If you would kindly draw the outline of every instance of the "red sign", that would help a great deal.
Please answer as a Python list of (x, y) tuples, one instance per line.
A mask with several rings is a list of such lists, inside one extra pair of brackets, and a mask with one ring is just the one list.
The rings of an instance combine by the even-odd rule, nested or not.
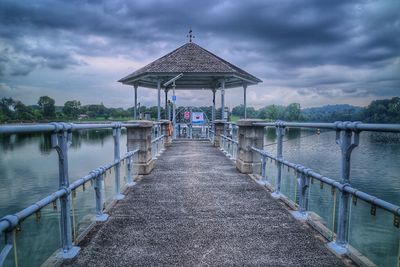
[(184, 118), (187, 120), (191, 119), (190, 118), (190, 112), (189, 111), (185, 111), (184, 114)]

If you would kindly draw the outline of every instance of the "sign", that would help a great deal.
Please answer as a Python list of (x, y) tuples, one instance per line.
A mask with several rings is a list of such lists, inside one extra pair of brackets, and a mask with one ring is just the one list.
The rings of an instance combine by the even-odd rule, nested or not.
[(190, 118), (190, 112), (189, 111), (185, 111), (184, 114), (184, 116), (185, 120), (189, 120)]
[(176, 95), (173, 95), (172, 97), (172, 101), (176, 101)]
[(192, 123), (195, 124), (203, 124), (204, 122), (204, 113), (202, 112), (193, 112), (192, 115)]

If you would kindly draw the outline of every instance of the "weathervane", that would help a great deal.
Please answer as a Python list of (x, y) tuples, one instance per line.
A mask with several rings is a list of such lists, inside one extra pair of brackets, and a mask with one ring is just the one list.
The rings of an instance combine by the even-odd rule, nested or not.
[(187, 35), (187, 39), (188, 37), (189, 39), (190, 44), (192, 41), (193, 38), (194, 40), (195, 36), (191, 33), (193, 32), (191, 28), (190, 27), (189, 34)]

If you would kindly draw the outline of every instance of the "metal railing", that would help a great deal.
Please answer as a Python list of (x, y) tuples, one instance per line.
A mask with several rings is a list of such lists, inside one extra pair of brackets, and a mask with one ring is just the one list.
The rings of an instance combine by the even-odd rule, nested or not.
[[(253, 151), (261, 156), (261, 177), (259, 183), (266, 184), (274, 188), (273, 196), (278, 198), (282, 197), (289, 198), (288, 196), (284, 196), (281, 191), (282, 181), (282, 172), (284, 167), (286, 167), (294, 172), (294, 176), (295, 196), (291, 199), (298, 207), (298, 214), (294, 215), (304, 219), (309, 218), (310, 189), (315, 180), (319, 181), (321, 191), (326, 184), (331, 188), (332, 218), (331, 229), (332, 236), (329, 238), (333, 241), (329, 245), (332, 249), (341, 254), (349, 252), (349, 233), (351, 213), (351, 206), (355, 207), (358, 199), (370, 205), (370, 214), (376, 217), (377, 208), (392, 215), (392, 225), (396, 228), (400, 228), (400, 206), (398, 206), (361, 191), (351, 186), (350, 173), (351, 153), (359, 144), (359, 136), (361, 131), (386, 132), (400, 133), (400, 125), (396, 124), (365, 124), (358, 122), (313, 123), (295, 123), (279, 121), (273, 123), (254, 123), (253, 125), (259, 126), (272, 127), (276, 127), (277, 142), (276, 157), (264, 150), (252, 147)], [(336, 133), (336, 143), (340, 146), (341, 154), (341, 181), (339, 182), (324, 176), (302, 165), (290, 162), (283, 158), (283, 139), (286, 127), (299, 128), (309, 128), (334, 130)], [(274, 184), (266, 177), (271, 176), (271, 170), (266, 169), (268, 160), (275, 162), (275, 179)], [(397, 259), (397, 263), (400, 267), (400, 244)]]
[(155, 159), (164, 151), (164, 136), (162, 133), (162, 128), (161, 123), (157, 122), (153, 125), (152, 130), (152, 138), (151, 142), (152, 148), (152, 158)]
[[(51, 133), (51, 141), (52, 147), (56, 150), (58, 155), (59, 175), (59, 190), (44, 198), (32, 205), (14, 214), (8, 215), (0, 219), (0, 236), (4, 235), (5, 244), (3, 248), (0, 252), (0, 266), (3, 266), (6, 259), (13, 249), (14, 255), (14, 264), (18, 267), (18, 258), (16, 246), (16, 232), (20, 231), (21, 227), (21, 223), (29, 217), (35, 214), (37, 221), (41, 216), (41, 210), (53, 203), (53, 208), (59, 212), (60, 224), (61, 251), (59, 254), (60, 258), (66, 259), (74, 257), (80, 249), (77, 246), (77, 231), (76, 212), (74, 200), (78, 189), (85, 191), (87, 182), (92, 185), (95, 193), (95, 213), (96, 221), (103, 221), (107, 219), (108, 215), (103, 212), (105, 205), (104, 195), (106, 191), (104, 187), (104, 177), (113, 170), (114, 172), (114, 177), (112, 198), (116, 200), (121, 199), (125, 196), (121, 194), (121, 166), (126, 166), (122, 170), (125, 174), (126, 186), (130, 186), (134, 185), (134, 180), (132, 176), (134, 163), (132, 161), (138, 150), (130, 151), (121, 157), (120, 152), (120, 145), (121, 127), (134, 126), (138, 124), (126, 124), (115, 122), (116, 123), (98, 124), (83, 124), (61, 123), (38, 124), (26, 125), (8, 125), (0, 126), (0, 134), (37, 133)], [(72, 141), (72, 132), (79, 130), (87, 130), (90, 129), (112, 129), (114, 142), (114, 160), (112, 163), (105, 165), (93, 170), (87, 175), (79, 179), (72, 183), (69, 182), (68, 161), (68, 149)]]
[(220, 143), (220, 147), (221, 149), (230, 159), (235, 160), (236, 160), (237, 153), (238, 149), (238, 141), (232, 139), (224, 135), (221, 135)]

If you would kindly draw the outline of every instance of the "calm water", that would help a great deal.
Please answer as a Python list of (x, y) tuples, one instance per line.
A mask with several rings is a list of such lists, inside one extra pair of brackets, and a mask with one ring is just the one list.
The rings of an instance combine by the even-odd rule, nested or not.
[[(58, 169), (56, 152), (50, 148), (50, 137), (39, 135), (13, 135), (0, 137), (0, 217), (20, 210), (58, 189)], [(400, 204), (400, 147), (399, 136), (362, 133), (359, 147), (353, 150), (351, 180), (354, 187), (398, 205)], [(351, 208), (351, 225), (349, 235), (350, 243), (380, 266), (396, 266), (399, 249), (399, 230), (393, 226), (393, 216), (379, 209), (376, 216), (370, 215), (370, 206), (359, 199)], [(316, 135), (312, 132), (290, 129), (285, 137), (284, 154), (286, 159), (305, 165), (333, 179), (338, 179), (340, 168), (339, 148), (335, 143), (335, 134), (331, 132), (324, 132), (320, 135)], [(33, 216), (22, 223), (22, 231), (16, 235), (19, 266), (37, 266), (59, 247), (58, 212), (51, 205), (42, 210), (40, 221)], [(113, 142), (111, 131), (87, 131), (74, 134), (73, 141), (69, 154), (70, 177), (71, 181), (86, 175), (89, 171), (113, 160)], [(324, 224), (331, 229), (335, 224), (336, 216), (333, 209), (335, 196), (327, 185), (321, 189), (318, 181), (311, 185), (309, 208), (320, 215)], [(91, 220), (94, 209), (94, 194), (90, 187), (84, 192), (78, 192), (75, 204), (77, 222)], [(296, 180), (293, 173), (284, 169), (282, 192), (292, 199), (296, 198)], [(275, 165), (268, 162), (268, 179), (274, 184)], [(274, 131), (266, 131), (265, 144), (276, 142)], [(112, 172), (106, 180), (107, 196), (112, 196)], [(126, 151), (126, 137), (124, 132), (121, 139), (121, 152)], [(14, 254), (10, 253), (7, 263), (12, 265)], [(275, 154), (275, 145), (264, 147)]]

